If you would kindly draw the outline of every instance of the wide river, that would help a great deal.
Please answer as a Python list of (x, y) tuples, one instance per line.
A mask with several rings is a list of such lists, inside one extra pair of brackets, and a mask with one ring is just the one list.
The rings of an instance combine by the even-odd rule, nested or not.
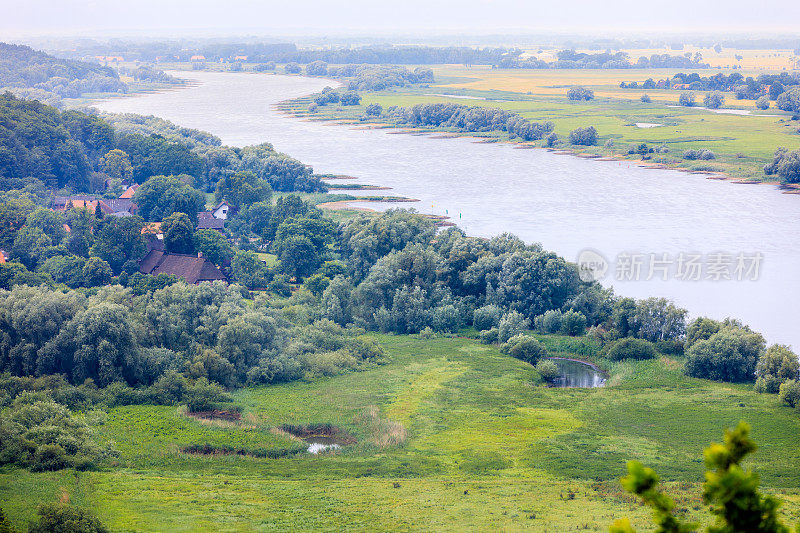
[(637, 297), (664, 296), (689, 309), (692, 316), (735, 317), (764, 333), (769, 341), (800, 346), (800, 196), (780, 194), (774, 185), (739, 185), (673, 171), (643, 169), (631, 163), (592, 161), (535, 149), (515, 149), (511, 144), (480, 144), (469, 138), (447, 139), (391, 134), (386, 130), (362, 130), (326, 123), (305, 121), (281, 115), (273, 106), (279, 101), (317, 92), (332, 82), (319, 79), (265, 74), (181, 72), (179, 76), (199, 82), (195, 86), (158, 93), (102, 101), (95, 105), (103, 111), (150, 114), (166, 118), (180, 125), (212, 132), (228, 144), (238, 146), (266, 142), (313, 167), (318, 172), (357, 176), (360, 183), (390, 186), (393, 194), (418, 198), (421, 202), (406, 205), (424, 212), (446, 215), (471, 235), (490, 236), (509, 231), (529, 242), (539, 242), (574, 262), (585, 248), (599, 252), (611, 264), (603, 283), (614, 286), (616, 293)]

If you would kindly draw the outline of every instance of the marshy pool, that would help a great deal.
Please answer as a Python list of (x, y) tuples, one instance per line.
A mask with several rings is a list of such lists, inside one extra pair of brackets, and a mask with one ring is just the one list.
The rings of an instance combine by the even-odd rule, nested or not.
[(552, 383), (553, 387), (568, 388), (589, 388), (604, 387), (606, 380), (605, 375), (592, 365), (581, 361), (563, 358), (551, 358), (558, 368), (560, 374)]

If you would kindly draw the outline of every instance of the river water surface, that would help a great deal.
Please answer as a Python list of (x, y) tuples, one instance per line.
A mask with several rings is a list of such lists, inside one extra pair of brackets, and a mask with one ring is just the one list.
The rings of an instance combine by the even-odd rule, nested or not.
[[(265, 74), (180, 72), (175, 75), (199, 82), (194, 86), (158, 93), (101, 101), (95, 105), (103, 111), (154, 114), (184, 126), (213, 132), (227, 144), (240, 146), (265, 142), (314, 167), (316, 172), (356, 175), (361, 183), (394, 187), (386, 193), (420, 198), (420, 202), (407, 205), (423, 212), (446, 215), (471, 235), (491, 236), (508, 230), (529, 242), (538, 242), (574, 262), (581, 251), (591, 247), (609, 260), (610, 270), (603, 283), (614, 286), (617, 293), (636, 297), (665, 296), (688, 308), (693, 316), (736, 317), (765, 334), (770, 342), (788, 343), (800, 349), (800, 277), (797, 270), (800, 263), (800, 196), (780, 194), (773, 185), (739, 185), (673, 171), (643, 169), (631, 163), (592, 161), (535, 149), (517, 149), (506, 143), (481, 144), (472, 139), (433, 139), (423, 136), (389, 134), (388, 130), (360, 130), (328, 123), (304, 121), (279, 114), (273, 106), (279, 101), (316, 92), (333, 82), (320, 79)], [(706, 279), (718, 252), (734, 258), (727, 271), (736, 279), (735, 257), (744, 253), (751, 267), (755, 253), (762, 254), (757, 279), (718, 281)], [(704, 254), (701, 281), (674, 279), (678, 254)], [(639, 276), (627, 268), (619, 280), (615, 268), (625, 264), (620, 255), (628, 253), (641, 267)], [(654, 254), (670, 267), (665, 279), (661, 268), (650, 271), (650, 254)]]

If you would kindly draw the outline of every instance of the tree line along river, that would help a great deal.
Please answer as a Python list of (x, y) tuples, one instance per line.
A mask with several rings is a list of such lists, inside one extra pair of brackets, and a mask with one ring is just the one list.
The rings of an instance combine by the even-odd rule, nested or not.
[(386, 130), (360, 130), (330, 123), (306, 121), (282, 115), (274, 107), (280, 101), (318, 92), (334, 82), (322, 79), (267, 74), (182, 72), (173, 74), (198, 82), (191, 86), (163, 92), (100, 101), (94, 105), (101, 110), (159, 116), (186, 127), (208, 131), (220, 137), (225, 144), (237, 146), (269, 142), (278, 149), (314, 167), (316, 172), (358, 176), (358, 182), (394, 188), (386, 193), (420, 199), (411, 204), (374, 204), (378, 208), (409, 206), (426, 213), (447, 215), (470, 235), (491, 236), (505, 231), (517, 234), (527, 242), (537, 242), (574, 262), (586, 248), (606, 259), (609, 269), (603, 281), (619, 294), (636, 297), (663, 296), (690, 310), (691, 316), (735, 317), (766, 335), (768, 341), (800, 346), (800, 329), (796, 324), (800, 311), (800, 237), (797, 230), (800, 219), (800, 196), (780, 194), (773, 185), (744, 186), (674, 171), (645, 169), (628, 162), (586, 160), (536, 149), (517, 149), (507, 143), (481, 144), (470, 138), (436, 139), (421, 136), (391, 134)]

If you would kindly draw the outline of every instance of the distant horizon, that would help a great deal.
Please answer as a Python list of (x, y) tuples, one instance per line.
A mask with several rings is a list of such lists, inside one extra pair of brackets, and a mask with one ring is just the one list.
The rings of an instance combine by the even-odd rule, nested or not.
[(682, 0), (656, 0), (643, 4), (629, 0), (617, 0), (611, 6), (585, 0), (576, 0), (555, 10), (543, 2), (520, 2), (512, 0), (471, 0), (435, 2), (408, 0), (401, 5), (387, 5), (361, 0), (332, 4), (323, 0), (308, 0), (300, 4), (288, 5), (284, 2), (244, 0), (231, 0), (223, 5), (211, 0), (176, 0), (170, 1), (142, 0), (134, 6), (119, 1), (77, 0), (29, 0), (26, 5), (0, 0), (4, 16), (0, 23), (0, 40), (49, 37), (130, 38), (208, 37), (213, 38), (334, 38), (373, 39), (402, 38), (427, 39), (492, 37), (503, 38), (542, 35), (569, 35), (603, 38), (665, 38), (683, 36), (762, 38), (769, 36), (800, 37), (795, 20), (800, 20), (800, 2), (785, 0), (763, 2), (756, 6), (742, 0), (731, 0), (713, 5)]

